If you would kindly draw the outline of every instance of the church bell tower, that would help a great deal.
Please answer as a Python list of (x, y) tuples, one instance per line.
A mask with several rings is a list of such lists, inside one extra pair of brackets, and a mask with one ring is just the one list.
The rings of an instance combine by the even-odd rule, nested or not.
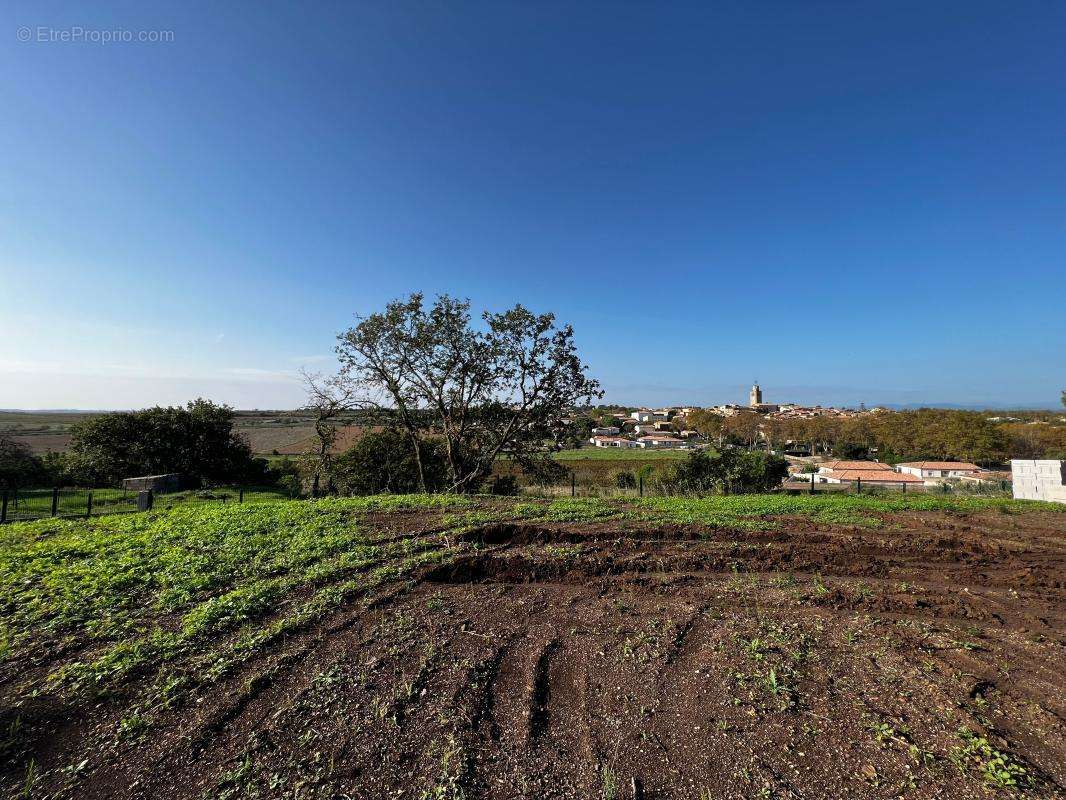
[(762, 392), (757, 380), (752, 386), (749, 395), (749, 406), (754, 407), (762, 404)]

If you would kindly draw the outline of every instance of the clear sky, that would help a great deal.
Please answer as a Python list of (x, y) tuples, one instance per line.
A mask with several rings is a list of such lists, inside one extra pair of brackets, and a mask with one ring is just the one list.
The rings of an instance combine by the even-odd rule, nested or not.
[(469, 297), (478, 308), (501, 309), (518, 302), (573, 323), (583, 355), (615, 403), (739, 403), (757, 377), (769, 401), (1056, 405), (1066, 371), (1066, 2), (1009, 2), (463, 3), (382, 1), (358, 3), (3, 3), (0, 27), (0, 408), (122, 408), (208, 397), (243, 407), (290, 407), (303, 400), (295, 369), (329, 369), (335, 334), (360, 314), (414, 290)]

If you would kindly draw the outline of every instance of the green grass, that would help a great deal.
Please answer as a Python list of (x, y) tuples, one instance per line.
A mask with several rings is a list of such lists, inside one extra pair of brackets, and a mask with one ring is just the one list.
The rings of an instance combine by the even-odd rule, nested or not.
[[(53, 489), (26, 489), (9, 493), (8, 519), (14, 521), (25, 521), (51, 517)], [(234, 486), (207, 490), (194, 490), (156, 495), (154, 499), (156, 509), (163, 510), (181, 505), (237, 503), (240, 498), (240, 490)], [(97, 516), (136, 510), (137, 493), (120, 489), (104, 488), (92, 490), (93, 502), (92, 515)], [(57, 516), (64, 517), (85, 516), (88, 510), (89, 489), (60, 489), (56, 508)], [(263, 502), (289, 499), (286, 493), (274, 487), (249, 487), (244, 494), (244, 503)]]
[(775, 526), (774, 517), (798, 517), (828, 524), (877, 527), (882, 524), (881, 514), (908, 511), (971, 513), (993, 510), (1008, 513), (1043, 511), (1066, 513), (1066, 505), (983, 497), (927, 495), (883, 496), (831, 494), (807, 495), (752, 494), (732, 496), (624, 498), (567, 498), (546, 502), (522, 502), (503, 510), (479, 511), (469, 524), (487, 524), (492, 518), (582, 522), (590, 522), (613, 517), (639, 519), (652, 523), (677, 523), (756, 530)]
[(696, 498), (682, 497), (664, 497), (646, 498), (638, 505), (656, 512), (673, 522), (725, 526), (758, 527), (757, 521), (766, 517), (797, 516), (832, 524), (877, 527), (881, 521), (876, 515), (907, 511), (932, 511), (970, 513), (993, 510), (1009, 513), (1040, 510), (1066, 513), (1066, 505), (999, 498), (916, 494), (891, 496), (852, 495), (842, 494), (804, 495), (758, 494)]
[(147, 719), (156, 705), (180, 702), (194, 686), (220, 678), (266, 645), (386, 583), (408, 579), (418, 568), (453, 557), (465, 544), (453, 537), (395, 537), (404, 525), (382, 521), (382, 514), (416, 511), (439, 516), (439, 530), (455, 530), (507, 520), (582, 522), (636, 520), (649, 525), (676, 523), (751, 529), (772, 528), (776, 517), (793, 516), (840, 524), (877, 525), (881, 515), (898, 511), (982, 512), (1066, 511), (1066, 506), (990, 498), (920, 495), (884, 497), (845, 495), (786, 496), (774, 495), (626, 500), (583, 498), (536, 501), (449, 495), (389, 495), (356, 498), (234, 503), (188, 501), (163, 510), (86, 519), (52, 519), (0, 526), (0, 666), (41, 651), (68, 650), (79, 655), (54, 669), (45, 683), (25, 689), (103, 695), (147, 673), (136, 712)]
[[(50, 684), (61, 691), (106, 691), (137, 672), (165, 665), (164, 673), (182, 672), (182, 662), (212, 653), (208, 662), (228, 663), (253, 651), (264, 636), (276, 636), (330, 609), (330, 603), (404, 574), (405, 569), (441, 555), (437, 542), (379, 541), (363, 522), (367, 512), (466, 508), (472, 498), (442, 495), (409, 495), (246, 504), (192, 503), (167, 510), (96, 518), (15, 523), (0, 528), (0, 630), (4, 631), (3, 661), (49, 641), (83, 647), (86, 655), (51, 674)], [(227, 641), (227, 633), (268, 616), (274, 620), (227, 645), (229, 656), (214, 651)]]

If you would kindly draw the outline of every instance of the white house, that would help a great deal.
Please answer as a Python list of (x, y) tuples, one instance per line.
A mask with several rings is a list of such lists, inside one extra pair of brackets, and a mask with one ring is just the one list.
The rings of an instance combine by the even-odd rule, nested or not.
[(632, 440), (616, 436), (594, 436), (590, 438), (589, 442), (596, 447), (634, 448), (640, 446), (638, 443)]
[(1012, 460), (1011, 465), (1013, 494), (1014, 498), (1066, 503), (1066, 460)]
[(861, 485), (875, 485), (899, 487), (903, 485), (924, 485), (924, 481), (920, 478), (912, 475), (896, 472), (884, 465), (882, 470), (855, 469), (840, 469), (817, 473), (814, 477), (816, 482), (821, 483), (837, 484), (861, 482)]
[(957, 479), (981, 470), (976, 464), (966, 462), (922, 461), (897, 464), (896, 468), (899, 472), (921, 478), (928, 484), (934, 485), (945, 479)]
[(640, 437), (637, 441), (638, 446), (645, 448), (663, 449), (683, 447), (687, 444), (682, 440), (672, 436), (658, 435), (649, 435)]
[[(818, 464), (818, 471), (814, 476), (814, 482), (837, 484), (860, 481), (864, 484), (876, 485), (893, 484), (919, 484), (924, 483), (920, 478), (895, 472), (887, 464), (871, 461), (855, 461), (837, 460)], [(809, 475), (798, 476), (805, 480), (811, 480)]]
[(605, 426), (603, 427), (596, 427), (592, 428), (591, 433), (595, 436), (617, 436), (620, 432), (620, 428), (615, 426)]
[(637, 423), (634, 427), (634, 433), (640, 435), (653, 434), (661, 431), (665, 428), (669, 429), (669, 423), (657, 422), (651, 422), (649, 423)]
[(643, 409), (630, 412), (630, 417), (640, 423), (648, 423), (656, 421), (667, 420), (667, 415), (660, 412)]

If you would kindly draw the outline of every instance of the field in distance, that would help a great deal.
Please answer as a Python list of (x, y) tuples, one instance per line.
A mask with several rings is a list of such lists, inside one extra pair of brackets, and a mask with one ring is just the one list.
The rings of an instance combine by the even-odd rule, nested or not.
[(146, 798), (332, 797), (493, 798), (1010, 797), (1063, 798), (1066, 779), (1066, 679), (1060, 667), (1066, 630), (1066, 507), (1002, 499), (924, 496), (748, 496), (630, 500), (541, 500), (435, 495), (181, 506), (165, 511), (82, 520), (17, 523), (0, 528), (0, 794), (13, 797)]
[[(74, 425), (107, 412), (0, 411), (0, 435), (7, 436), (27, 446), (35, 455), (43, 455), (49, 451), (64, 452), (69, 448), (71, 440), (70, 430)], [(247, 440), (256, 455), (269, 455), (275, 450), (282, 451), (305, 452), (304, 444), (314, 432), (311, 416), (297, 411), (237, 411), (234, 429)]]

